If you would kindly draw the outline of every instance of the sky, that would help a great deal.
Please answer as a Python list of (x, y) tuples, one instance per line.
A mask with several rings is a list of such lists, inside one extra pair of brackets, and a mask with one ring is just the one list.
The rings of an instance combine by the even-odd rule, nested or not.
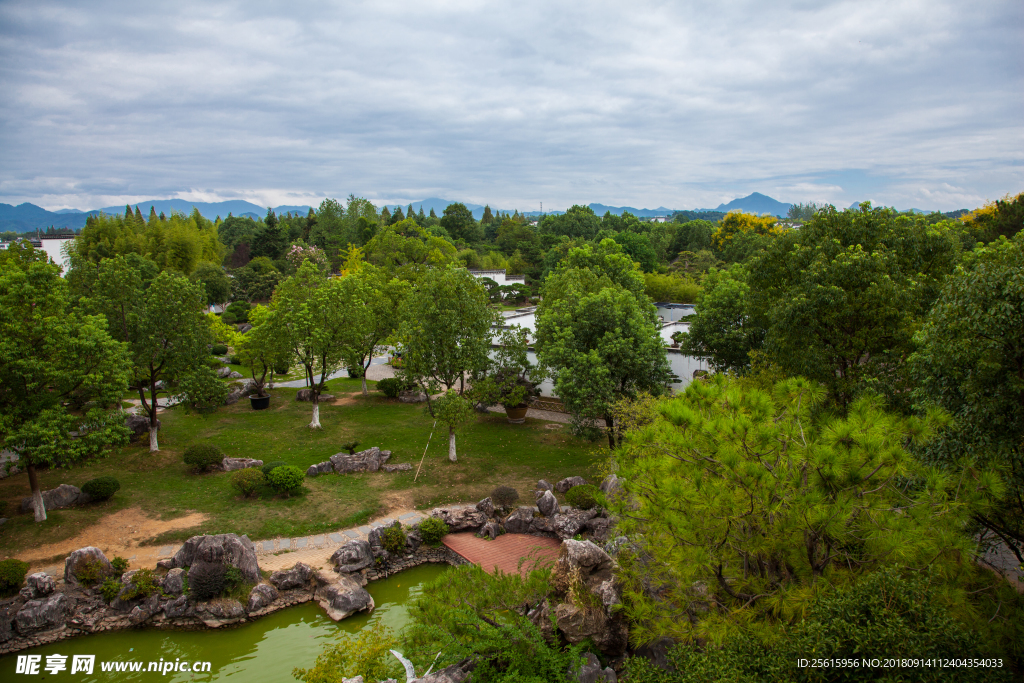
[(150, 199), (247, 200), (265, 206), (319, 203), (324, 197), (364, 196), (379, 204), (439, 197), (517, 210), (558, 209), (592, 202), (641, 208), (708, 208), (755, 191), (789, 202), (828, 202), (842, 207), (863, 199), (904, 209), (967, 209), (1024, 189), (1024, 3), (1014, 0), (973, 3), (938, 0), (643, 2), (476, 1), (356, 2), (70, 2), (0, 0), (0, 202), (84, 210)]

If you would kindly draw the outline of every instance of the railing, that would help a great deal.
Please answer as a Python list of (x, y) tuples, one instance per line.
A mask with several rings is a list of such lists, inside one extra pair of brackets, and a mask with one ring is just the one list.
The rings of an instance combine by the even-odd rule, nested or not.
[(561, 400), (554, 398), (535, 398), (529, 405), (530, 408), (537, 410), (542, 410), (568, 414), (568, 412)]

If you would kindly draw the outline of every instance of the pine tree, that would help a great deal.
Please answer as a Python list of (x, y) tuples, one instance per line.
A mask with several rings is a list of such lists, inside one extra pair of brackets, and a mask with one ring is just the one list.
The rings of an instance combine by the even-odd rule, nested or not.
[(149, 216), (149, 222), (152, 223), (156, 221), (157, 219), (157, 215), (155, 211), (155, 207), (151, 206), (151, 208)]
[(389, 220), (389, 224), (395, 224), (405, 219), (401, 206), (397, 206), (394, 213)]
[(133, 219), (133, 213), (130, 206), (126, 204), (125, 214), (124, 218), (126, 222), (131, 222)]
[(433, 208), (431, 208), (429, 216), (431, 218), (437, 218), (435, 211)]
[(276, 215), (272, 208), (268, 208), (268, 212), (264, 221), (268, 228), (274, 228), (277, 226), (278, 220)]
[(391, 225), (391, 214), (387, 206), (384, 206), (381, 212), (381, 225)]
[(421, 222), (426, 220), (426, 218), (423, 207), (421, 204), (417, 217), (417, 221)]
[(493, 221), (494, 217), (489, 206), (490, 205), (485, 205), (484, 211), (480, 223), (489, 223)]
[(161, 221), (166, 221), (166, 215), (162, 211), (159, 215), (160, 222)]
[(411, 202), (408, 206), (406, 214), (407, 219), (408, 218), (413, 218), (414, 216), (414, 211)]
[(140, 208), (136, 205), (135, 209), (134, 218), (137, 225), (143, 225), (144, 223)]

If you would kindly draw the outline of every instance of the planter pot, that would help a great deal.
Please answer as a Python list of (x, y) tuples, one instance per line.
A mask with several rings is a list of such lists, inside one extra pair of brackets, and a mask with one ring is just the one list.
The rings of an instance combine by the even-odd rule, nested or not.
[(252, 410), (263, 410), (269, 408), (270, 396), (259, 397), (258, 395), (250, 395), (249, 397), (251, 404)]
[(505, 410), (509, 424), (520, 424), (524, 423), (526, 418), (528, 407), (526, 406), (515, 407), (505, 406)]

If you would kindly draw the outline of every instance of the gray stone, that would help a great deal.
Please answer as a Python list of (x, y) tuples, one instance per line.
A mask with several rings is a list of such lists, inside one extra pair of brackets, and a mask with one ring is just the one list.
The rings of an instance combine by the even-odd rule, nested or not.
[(540, 517), (534, 517), (531, 522), (531, 530), (536, 532), (549, 533), (554, 533), (554, 528), (553, 519), (555, 518), (542, 516)]
[(296, 548), (305, 548), (308, 544), (308, 538), (298, 538), (294, 540), (294, 544)]
[(594, 654), (590, 653), (583, 654), (584, 662), (578, 671), (574, 675), (577, 683), (617, 683), (617, 676), (611, 668), (602, 669), (600, 662)]
[(415, 552), (423, 543), (422, 537), (417, 529), (413, 529), (406, 534), (406, 548), (407, 552)]
[(257, 467), (262, 467), (265, 461), (248, 458), (231, 458), (225, 457), (222, 461), (222, 469), (225, 471), (234, 471), (242, 469)]
[(606, 541), (609, 535), (611, 527), (611, 519), (600, 517), (595, 517), (585, 522), (584, 528), (588, 533), (591, 539), (597, 542), (602, 542)]
[(231, 371), (228, 376), (228, 378), (233, 379), (242, 379), (243, 375), (240, 373), (236, 371)]
[(560, 493), (565, 493), (572, 488), (576, 486), (583, 485), (587, 483), (585, 479), (578, 476), (564, 478), (554, 485), (554, 490)]
[(279, 597), (279, 592), (275, 587), (269, 584), (257, 584), (250, 592), (246, 609), (250, 613), (263, 609)]
[(412, 403), (425, 402), (427, 399), (427, 395), (421, 391), (415, 389), (413, 390), (408, 390), (400, 392), (398, 396), (398, 401), (405, 403)]
[(547, 481), (541, 478), (536, 485), (536, 489), (541, 491), (548, 490), (552, 490), (554, 486)]
[(483, 513), (488, 517), (492, 516), (494, 513), (495, 507), (490, 497), (486, 497), (476, 504), (475, 509)]
[(180, 568), (173, 568), (165, 575), (162, 581), (162, 588), (165, 593), (171, 595), (179, 595), (183, 592), (184, 584), (184, 570)]
[(357, 612), (364, 611), (372, 611), (374, 607), (374, 601), (368, 592), (356, 581), (345, 574), (341, 574), (335, 582), (318, 588), (315, 593), (315, 598), (331, 619), (335, 621), (339, 621)]
[(251, 330), (253, 326), (248, 323), (243, 323), (239, 325), (238, 324), (237, 329), (239, 333), (244, 334)]
[(306, 476), (315, 477), (320, 475), (334, 472), (333, 464), (329, 461), (326, 461), (309, 466), (306, 472)]
[(308, 565), (299, 562), (290, 570), (274, 572), (270, 577), (269, 581), (279, 590), (290, 590), (290, 589), (307, 587), (314, 571)]
[(137, 626), (142, 624), (154, 616), (160, 610), (158, 594), (153, 594), (146, 600), (140, 604), (134, 606), (129, 615), (129, 621), (132, 625)]
[(549, 490), (545, 490), (537, 501), (537, 506), (541, 513), (547, 517), (551, 517), (559, 512), (559, 504), (553, 493)]
[(434, 672), (427, 676), (417, 679), (417, 683), (467, 683), (476, 664), (475, 659), (464, 659), (464, 660), (438, 671)]
[(382, 465), (387, 462), (390, 458), (393, 453), (389, 450), (380, 450), (380, 461)]
[(570, 539), (582, 531), (585, 523), (596, 515), (596, 511), (592, 510), (570, 510), (565, 513), (556, 514), (552, 519), (554, 526), (554, 532), (562, 539)]
[(56, 583), (55, 579), (44, 572), (37, 572), (30, 575), (26, 578), (26, 586), (31, 592), (30, 598), (34, 599), (48, 596), (54, 592), (56, 588)]
[(72, 552), (65, 560), (64, 580), (67, 585), (77, 585), (79, 581), (77, 575), (88, 563), (99, 562), (101, 571), (97, 581), (102, 582), (105, 577), (114, 574), (113, 567), (102, 551), (95, 547), (89, 546)]
[(431, 512), (431, 516), (442, 519), (448, 527), (450, 533), (469, 530), (477, 530), (488, 521), (487, 515), (474, 508), (436, 508)]
[(0, 643), (6, 642), (16, 636), (14, 628), (15, 615), (21, 606), (21, 602), (9, 601), (5, 603), (0, 603)]
[(485, 524), (480, 530), (479, 534), (482, 536), (487, 537), (493, 540), (499, 535), (501, 535), (501, 526), (496, 522), (492, 521)]
[(232, 371), (230, 367), (226, 366), (221, 366), (223, 367), (218, 368), (216, 372), (218, 378), (226, 378), (230, 375)]
[(348, 542), (336, 551), (330, 558), (330, 562), (335, 565), (336, 571), (343, 573), (356, 572), (369, 567), (373, 564), (373, 556), (370, 543), (364, 540), (354, 540)]
[(598, 488), (609, 497), (613, 497), (622, 491), (622, 481), (616, 474), (609, 474), (602, 482)]
[(164, 609), (165, 616), (170, 619), (192, 615), (194, 609), (190, 604), (188, 596), (183, 594), (179, 596), (175, 599), (165, 604)]
[(388, 473), (392, 473), (402, 471), (410, 471), (413, 469), (411, 463), (401, 463), (397, 464), (385, 464), (381, 465), (381, 471)]
[(615, 604), (613, 600), (604, 601), (608, 598), (605, 583), (614, 580), (613, 572), (614, 562), (607, 553), (591, 541), (578, 541), (570, 539), (563, 541), (558, 559), (552, 573), (552, 584), (559, 587), (566, 587), (573, 576), (579, 576), (587, 587), (598, 592), (606, 605)]
[(377, 446), (363, 451), (352, 454), (344, 453), (338, 453), (330, 457), (330, 461), (334, 467), (334, 471), (340, 474), (355, 472), (374, 472), (379, 470), (381, 465), (381, 451)]
[(296, 394), (296, 401), (310, 401), (311, 399), (312, 392), (308, 387), (303, 389), (299, 389)]
[(533, 520), (533, 508), (529, 507), (521, 506), (507, 517), (504, 522), (504, 527), (507, 533), (526, 533), (530, 531)]
[(196, 616), (203, 621), (205, 625), (211, 628), (217, 628), (221, 626), (237, 623), (247, 616), (244, 607), (239, 601), (231, 599), (218, 599), (213, 601), (201, 603), (196, 607)]
[(239, 569), (246, 580), (252, 583), (260, 582), (261, 577), (255, 548), (247, 536), (239, 536), (235, 534), (193, 536), (180, 548), (168, 564), (170, 568), (191, 566), (200, 560), (213, 563), (229, 564)]
[(15, 614), (15, 622), (18, 632), (23, 635), (38, 631), (52, 629), (63, 624), (68, 612), (69, 607), (67, 597), (62, 593), (56, 593), (48, 597), (26, 602), (22, 608)]
[[(148, 417), (143, 415), (137, 415), (133, 414), (128, 416), (125, 423), (126, 427), (131, 431), (130, 437), (130, 441), (134, 442), (141, 437), (148, 435), (150, 428), (150, 421)], [(157, 419), (157, 428), (160, 429), (160, 421)]]
[[(87, 494), (82, 493), (79, 488), (68, 484), (61, 484), (58, 488), (42, 492), (42, 497), (47, 510), (62, 509), (91, 502), (91, 497)], [(20, 509), (23, 514), (33, 510), (33, 496), (28, 496), (21, 499)]]

